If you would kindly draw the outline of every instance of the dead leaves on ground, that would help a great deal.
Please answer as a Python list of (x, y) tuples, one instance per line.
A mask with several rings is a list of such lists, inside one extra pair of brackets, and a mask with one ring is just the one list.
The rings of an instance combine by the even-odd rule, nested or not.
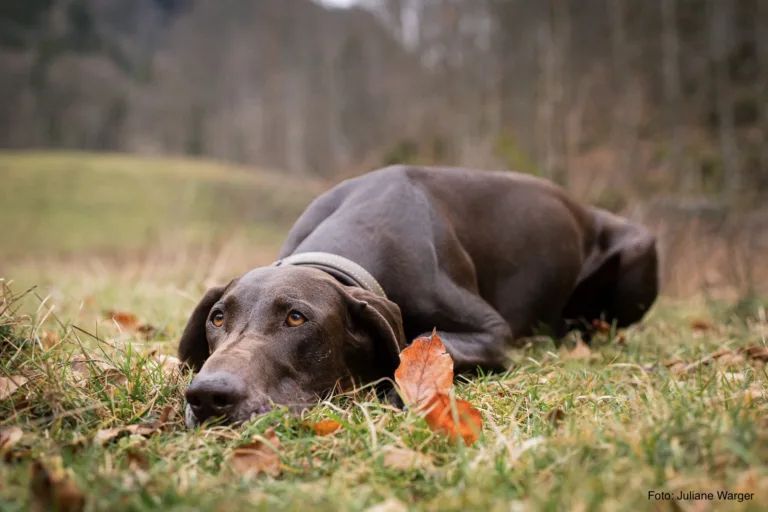
[(99, 430), (94, 437), (94, 443), (101, 445), (118, 438), (123, 435), (136, 435), (148, 437), (164, 429), (169, 421), (173, 418), (174, 410), (172, 406), (166, 405), (163, 409), (158, 419), (136, 424), (106, 429)]
[(30, 510), (37, 512), (56, 510), (60, 512), (78, 512), (84, 509), (85, 503), (85, 496), (70, 474), (61, 467), (60, 459), (56, 459), (57, 464), (46, 465), (39, 461), (33, 462), (31, 468), (30, 495)]
[(114, 310), (111, 309), (104, 311), (104, 317), (113, 322), (122, 330), (135, 332), (141, 335), (143, 339), (148, 340), (152, 339), (158, 332), (157, 328), (148, 323), (140, 324), (137, 316), (130, 312)]
[(268, 429), (262, 437), (247, 445), (235, 449), (228, 461), (229, 465), (235, 473), (241, 476), (248, 477), (255, 476), (261, 473), (267, 474), (273, 477), (278, 477), (281, 473), (280, 462), (280, 455), (281, 445), (277, 436), (273, 429)]
[(432, 459), (428, 455), (409, 449), (392, 446), (385, 449), (384, 456), (381, 463), (387, 468), (399, 471), (420, 470), (422, 471), (428, 469), (432, 464)]
[(753, 345), (737, 349), (721, 349), (702, 357), (694, 362), (688, 363), (679, 358), (675, 358), (664, 361), (663, 365), (675, 376), (682, 376), (695, 373), (700, 369), (715, 364), (722, 368), (726, 368), (738, 366), (742, 366), (748, 362), (755, 364), (764, 365), (768, 364), (768, 347), (755, 345)]
[(341, 423), (335, 420), (331, 419), (326, 419), (315, 423), (311, 425), (312, 431), (317, 435), (322, 436), (326, 436), (331, 434), (337, 431), (342, 427)]
[(7, 377), (0, 377), (0, 400), (5, 400), (13, 394), (20, 388), (29, 381), (28, 379), (22, 376), (9, 376)]
[(432, 336), (418, 338), (400, 354), (400, 364), (395, 373), (395, 378), (405, 403), (412, 409), (424, 417), (430, 429), (448, 437), (455, 442), (461, 437), (467, 445), (475, 444), (482, 429), (482, 416), (469, 402), (452, 397), (453, 375), (453, 362), (437, 334), (433, 332)]

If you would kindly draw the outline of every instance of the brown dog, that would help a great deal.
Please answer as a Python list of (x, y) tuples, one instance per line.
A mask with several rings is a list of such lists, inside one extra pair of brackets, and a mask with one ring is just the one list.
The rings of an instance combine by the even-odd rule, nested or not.
[(639, 321), (657, 298), (658, 286), (655, 238), (643, 227), (599, 209), (581, 205), (552, 183), (517, 173), (396, 166), (343, 182), (315, 200), (295, 223), (275, 265), (254, 270), (221, 287), (210, 289), (194, 310), (180, 341), (179, 357), (199, 372), (187, 392), (187, 422), (191, 427), (208, 418), (221, 416), (234, 423), (269, 410), (271, 404), (309, 404), (336, 386), (370, 382), (394, 375), (399, 351), (411, 340), (436, 328), (459, 371), (504, 369), (506, 349), (516, 340), (542, 329), (559, 338), (571, 327), (582, 328), (601, 317), (622, 327)]

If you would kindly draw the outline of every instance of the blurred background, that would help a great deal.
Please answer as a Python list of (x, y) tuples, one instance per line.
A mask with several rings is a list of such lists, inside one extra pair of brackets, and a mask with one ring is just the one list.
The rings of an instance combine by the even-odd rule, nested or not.
[(195, 268), (211, 281), (272, 261), (290, 225), (312, 198), (342, 179), (395, 163), (454, 165), (521, 171), (558, 181), (580, 199), (646, 223), (659, 237), (664, 293), (745, 300), (768, 289), (768, 21), (768, 0), (184, 0), (0, 0), (0, 276), (55, 281), (65, 268), (86, 267), (91, 274), (109, 268)]

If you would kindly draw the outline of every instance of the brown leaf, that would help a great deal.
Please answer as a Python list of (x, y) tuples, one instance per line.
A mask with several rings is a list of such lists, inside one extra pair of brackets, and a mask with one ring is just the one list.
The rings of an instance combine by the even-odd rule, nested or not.
[(138, 424), (134, 424), (125, 426), (99, 430), (94, 437), (94, 442), (99, 445), (104, 444), (119, 437), (127, 434), (148, 437), (156, 433), (165, 427), (167, 423), (173, 416), (174, 410), (171, 405), (166, 405), (163, 409), (160, 416), (157, 420), (152, 420)]
[(4, 400), (12, 395), (16, 390), (22, 386), (27, 383), (28, 379), (24, 377), (20, 376), (11, 376), (9, 377), (0, 377), (0, 400)]
[(158, 331), (155, 327), (150, 324), (142, 324), (137, 327), (136, 330), (145, 340), (150, 340), (156, 335)]
[(30, 494), (30, 511), (39, 512), (54, 510), (61, 512), (78, 512), (84, 509), (85, 503), (85, 496), (69, 475), (65, 474), (60, 468), (56, 471), (50, 472), (40, 461), (34, 461), (31, 467)]
[(116, 428), (102, 429), (97, 432), (94, 437), (94, 442), (99, 445), (105, 444), (107, 442), (112, 440), (125, 433), (125, 429), (118, 427), (120, 428)]
[(764, 362), (768, 362), (768, 347), (756, 345), (752, 345), (741, 349), (746, 355), (749, 359), (762, 361)]
[(150, 467), (150, 463), (148, 457), (142, 453), (137, 451), (134, 449), (130, 449), (126, 451), (126, 456), (128, 463), (130, 469), (137, 470), (147, 471)]
[(437, 334), (434, 332), (429, 338), (425, 337), (418, 338), (400, 354), (400, 364), (395, 373), (395, 379), (399, 386), (405, 402), (412, 408), (416, 409), (430, 402), (433, 397), (438, 394), (449, 394), (453, 381), (453, 362)]
[(107, 310), (105, 313), (105, 317), (110, 320), (114, 321), (121, 329), (128, 330), (134, 330), (138, 325), (138, 318), (131, 313), (122, 311), (111, 310)]
[(610, 333), (612, 326), (607, 322), (603, 320), (595, 319), (592, 321), (592, 325), (595, 331), (602, 334), (606, 334)]
[(556, 428), (558, 428), (565, 418), (565, 413), (559, 408), (555, 409), (552, 409), (546, 416), (547, 421), (551, 424)]
[(434, 330), (430, 337), (417, 338), (412, 345), (403, 350), (400, 355), (400, 364), (395, 373), (395, 378), (406, 404), (416, 412), (424, 416), (427, 423), (432, 430), (447, 436), (454, 442), (460, 437), (469, 445), (475, 443), (482, 429), (482, 416), (468, 402), (458, 399), (452, 402), (450, 395), (453, 379), (453, 361)]
[(591, 358), (592, 354), (591, 350), (587, 344), (580, 338), (578, 338), (576, 344), (575, 348), (567, 353), (567, 359), (580, 360), (587, 360)]
[(311, 427), (316, 435), (325, 436), (330, 434), (336, 431), (341, 428), (341, 424), (337, 421), (332, 419), (325, 419), (313, 424)]
[(428, 412), (425, 418), (427, 423), (433, 431), (444, 434), (455, 442), (461, 437), (468, 446), (476, 442), (482, 429), (482, 416), (469, 402), (459, 399), (455, 399), (455, 412), (449, 396), (441, 394), (435, 396), (428, 407)]
[(280, 465), (280, 456), (279, 452), (281, 448), (280, 442), (274, 430), (270, 429), (263, 435), (264, 441), (259, 439), (248, 445), (235, 449), (230, 458), (230, 465), (236, 473), (242, 476), (254, 476), (262, 472), (275, 477), (279, 476), (281, 472)]
[(13, 426), (0, 430), (0, 452), (3, 452), (9, 449), (13, 446), (20, 441), (23, 436), (23, 432), (21, 428), (17, 426)]
[(177, 357), (170, 355), (157, 355), (152, 353), (154, 361), (161, 369), (163, 373), (170, 377), (173, 377), (181, 375), (182, 367), (182, 362)]
[(708, 319), (695, 319), (691, 321), (690, 326), (693, 331), (703, 332), (712, 330), (716, 327), (713, 321)]
[(103, 360), (78, 354), (74, 356), (70, 359), (70, 363), (72, 371), (77, 374), (84, 377), (91, 377), (91, 369), (92, 367), (97, 374), (109, 369), (113, 368), (110, 364)]
[(431, 465), (431, 459), (428, 455), (408, 449), (395, 447), (390, 447), (387, 450), (382, 462), (385, 467), (399, 471), (416, 470), (423, 470), (427, 468)]

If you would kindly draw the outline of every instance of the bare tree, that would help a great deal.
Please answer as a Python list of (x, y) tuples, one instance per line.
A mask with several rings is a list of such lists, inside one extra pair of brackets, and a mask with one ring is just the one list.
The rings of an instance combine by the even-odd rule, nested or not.
[(732, 39), (731, 34), (733, 23), (733, 6), (731, 2), (718, 0), (709, 0), (710, 34), (710, 55), (712, 60), (714, 89), (718, 124), (718, 131), (720, 148), (726, 191), (733, 200), (741, 188), (741, 177), (740, 158), (735, 129), (729, 79), (728, 56)]

